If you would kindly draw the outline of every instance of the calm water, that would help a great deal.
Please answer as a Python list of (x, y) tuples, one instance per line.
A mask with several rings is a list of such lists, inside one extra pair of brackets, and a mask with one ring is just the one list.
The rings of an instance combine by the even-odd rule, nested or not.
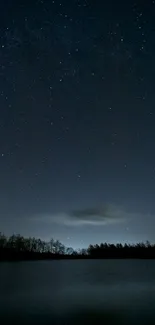
[(95, 324), (145, 324), (150, 325), (155, 324), (155, 261), (131, 260), (105, 260), (71, 261), (42, 261), (34, 262), (0, 263), (0, 324), (12, 324), (14, 320), (16, 324), (67, 324), (65, 325), (74, 324)]

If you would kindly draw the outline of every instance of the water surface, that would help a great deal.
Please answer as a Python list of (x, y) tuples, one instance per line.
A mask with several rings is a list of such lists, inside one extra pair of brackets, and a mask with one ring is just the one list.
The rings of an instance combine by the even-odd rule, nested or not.
[(65, 261), (44, 261), (5, 263), (0, 263), (0, 324), (30, 324), (81, 324), (140, 324), (155, 324), (155, 260), (67, 260)]

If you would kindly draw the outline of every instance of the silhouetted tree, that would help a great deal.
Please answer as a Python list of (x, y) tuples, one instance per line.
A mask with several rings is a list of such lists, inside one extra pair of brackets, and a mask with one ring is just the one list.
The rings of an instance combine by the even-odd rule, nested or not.
[(80, 255), (85, 256), (88, 254), (87, 249), (83, 249), (85, 248), (81, 249), (80, 248), (79, 253)]
[(65, 246), (58, 240), (57, 239), (54, 243), (55, 254), (61, 254), (61, 255), (65, 253)]
[(72, 255), (74, 251), (72, 247), (67, 247), (66, 250), (65, 254), (66, 253), (68, 255)]
[(0, 232), (0, 249), (4, 249), (5, 248), (7, 243), (7, 239), (5, 235)]
[(0, 231), (0, 260), (9, 259), (29, 259), (56, 258), (155, 258), (155, 246), (148, 241), (130, 245), (126, 243), (123, 245), (120, 243), (112, 244), (104, 243), (92, 245), (89, 245), (87, 249), (81, 249), (77, 251), (70, 247), (66, 247), (58, 240), (52, 239), (48, 242), (33, 237), (25, 238), (19, 234), (7, 237), (2, 233)]

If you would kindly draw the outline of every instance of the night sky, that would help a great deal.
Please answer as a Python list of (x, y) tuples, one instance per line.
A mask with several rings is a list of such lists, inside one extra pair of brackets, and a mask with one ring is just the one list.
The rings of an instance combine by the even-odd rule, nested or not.
[(155, 59), (155, 1), (136, 1), (62, 0), (19, 1), (3, 0), (0, 3), (0, 230), (8, 235), (15, 233), (20, 233), (25, 236), (35, 236), (47, 240), (52, 237), (57, 238), (67, 245), (75, 247), (86, 247), (89, 243), (104, 242), (133, 242), (149, 240), (155, 242)]

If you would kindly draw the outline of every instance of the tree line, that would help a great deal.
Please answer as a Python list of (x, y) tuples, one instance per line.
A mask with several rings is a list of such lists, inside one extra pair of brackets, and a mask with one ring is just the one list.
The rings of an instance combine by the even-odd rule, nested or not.
[(45, 241), (33, 237), (25, 238), (19, 234), (8, 237), (0, 232), (0, 260), (23, 260), (46, 259), (50, 259), (81, 258), (145, 258), (155, 258), (155, 245), (148, 242), (144, 243), (130, 244), (125, 243), (124, 245), (120, 243), (116, 244), (101, 243), (101, 244), (90, 245), (85, 249), (75, 250), (71, 247), (67, 247), (58, 240), (51, 239), (49, 242)]
[(4, 235), (4, 234), (0, 232), (0, 259), (7, 259), (9, 256), (9, 259), (13, 259), (16, 257), (34, 258), (45, 257), (50, 257), (68, 255), (74, 254), (74, 250), (70, 247), (66, 247), (58, 240), (51, 239), (49, 242), (41, 240), (41, 239), (33, 237), (26, 238), (22, 236), (19, 234), (12, 234), (14, 235), (8, 237)]

